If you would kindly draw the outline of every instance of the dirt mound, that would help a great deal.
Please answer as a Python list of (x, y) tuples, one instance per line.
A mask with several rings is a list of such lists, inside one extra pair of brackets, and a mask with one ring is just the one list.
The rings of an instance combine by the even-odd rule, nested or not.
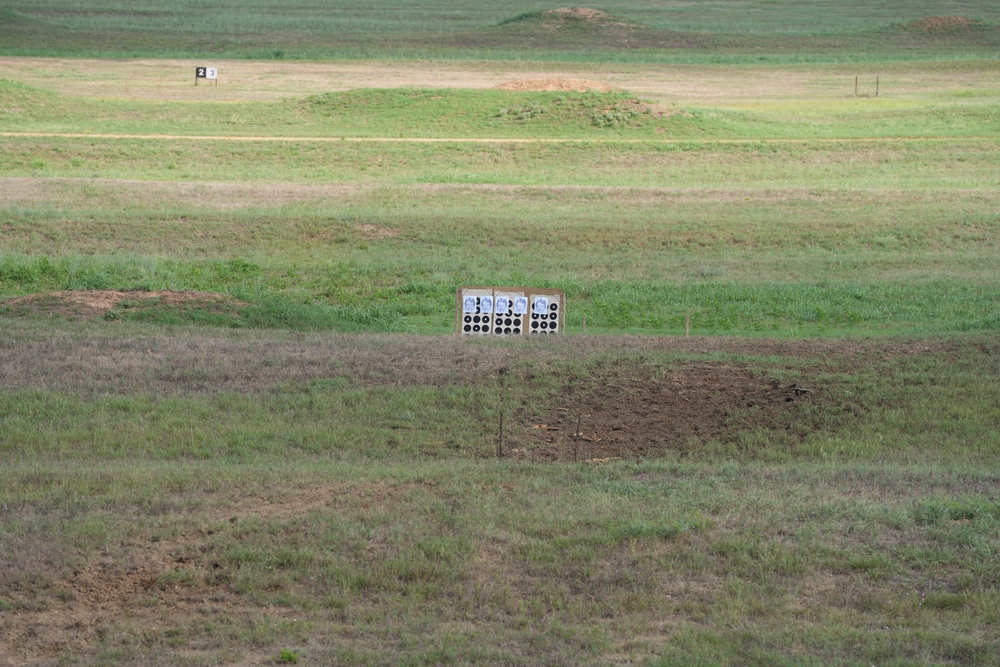
[(936, 16), (917, 20), (907, 23), (904, 27), (909, 31), (927, 34), (951, 34), (968, 32), (977, 26), (977, 22), (962, 16)]
[(566, 29), (571, 31), (575, 28), (583, 27), (592, 30), (602, 31), (609, 29), (630, 29), (634, 27), (632, 23), (603, 11), (587, 8), (565, 7), (541, 12), (537, 15), (541, 20), (541, 24), (546, 30), (554, 32)]
[(583, 79), (546, 78), (544, 79), (529, 79), (506, 82), (495, 87), (496, 90), (519, 91), (536, 91), (543, 92), (548, 91), (557, 92), (561, 91), (576, 92), (609, 92), (613, 90), (612, 86), (601, 82)]
[(611, 15), (603, 11), (587, 8), (564, 7), (542, 12), (543, 17), (560, 20), (571, 19), (595, 22), (605, 20), (610, 20), (614, 18)]
[(657, 457), (669, 450), (684, 452), (714, 439), (726, 440), (735, 429), (785, 430), (793, 423), (803, 423), (798, 412), (799, 403), (815, 400), (815, 389), (770, 379), (745, 367), (700, 363), (666, 371), (649, 368), (612, 370), (565, 388), (556, 410), (529, 427), (528, 445), (517, 449), (515, 455), (535, 460), (550, 461), (576, 460), (597, 462)]
[(8, 313), (20, 316), (42, 315), (57, 316), (74, 319), (98, 319), (133, 302), (147, 302), (156, 301), (158, 306), (180, 306), (193, 303), (236, 304), (235, 300), (213, 292), (173, 291), (166, 290), (154, 291), (84, 290), (82, 291), (60, 291), (27, 295), (0, 302), (0, 308), (5, 309)]

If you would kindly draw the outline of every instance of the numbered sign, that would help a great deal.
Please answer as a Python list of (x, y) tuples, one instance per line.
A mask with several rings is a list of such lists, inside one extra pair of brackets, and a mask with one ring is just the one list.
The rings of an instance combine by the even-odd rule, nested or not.
[(195, 80), (196, 86), (199, 79), (214, 80), (218, 83), (218, 71), (216, 67), (200, 66), (196, 67)]

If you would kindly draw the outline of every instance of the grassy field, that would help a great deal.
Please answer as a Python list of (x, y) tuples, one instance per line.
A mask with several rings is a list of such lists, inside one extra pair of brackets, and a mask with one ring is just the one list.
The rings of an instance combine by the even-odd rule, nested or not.
[[(443, 333), (451, 328), (451, 296), (461, 283), (534, 284), (562, 287), (572, 299), (570, 325), (579, 328), (585, 315), (592, 330), (680, 332), (691, 312), (698, 332), (786, 336), (995, 330), (1000, 312), (994, 259), (998, 242), (997, 93), (985, 85), (998, 68), (994, 62), (976, 60), (947, 67), (898, 65), (886, 82), (906, 91), (869, 99), (843, 95), (844, 70), (820, 67), (756, 99), (734, 96), (711, 108), (705, 104), (754, 67), (717, 70), (701, 84), (700, 98), (668, 104), (669, 83), (645, 99), (627, 93), (517, 92), (483, 89), (364, 89), (253, 102), (109, 100), (59, 92), (77, 85), (48, 70), (23, 68), (37, 85), (2, 84), (7, 136), (1, 137), (5, 244), (0, 260), (0, 289), (11, 295), (72, 288), (214, 291), (296, 315), (278, 324), (320, 329), (366, 316), (383, 328)], [(169, 96), (191, 82), (161, 83)], [(225, 321), (235, 325), (248, 319), (233, 311)]]
[(195, 54), (275, 59), (350, 57), (424, 57), (646, 62), (777, 59), (889, 59), (995, 53), (1000, 39), (1000, 10), (989, 0), (959, 0), (948, 4), (946, 17), (939, 3), (896, 0), (882, 3), (763, 0), (744, 2), (659, 3), (612, 0), (595, 10), (573, 11), (533, 2), (494, 4), (483, 2), (398, 2), (391, 5), (362, 6), (342, 0), (299, 3), (269, 1), (217, 3), (208, 8), (194, 1), (161, 2), (8, 0), (0, 11), (0, 45), (10, 55), (185, 56)]
[[(468, 665), (1000, 665), (1000, 165), (1000, 99), (995, 2), (933, 3), (610, 3), (598, 14), (539, 6), (399, 2), (390, 7), (273, 3), (130, 3), (5, 2), (0, 13), (0, 340), (0, 665)], [(452, 336), (456, 287), (472, 284), (530, 284), (566, 291), (569, 334), (563, 339), (471, 341)], [(193, 86), (192, 67), (211, 55), (223, 74), (218, 86)], [(592, 90), (534, 90), (580, 80)], [(368, 54), (385, 60), (296, 61)]]

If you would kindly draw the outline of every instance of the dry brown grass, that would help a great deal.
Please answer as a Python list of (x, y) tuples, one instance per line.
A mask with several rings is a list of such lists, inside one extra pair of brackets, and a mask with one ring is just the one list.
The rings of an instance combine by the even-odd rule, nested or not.
[(398, 335), (285, 334), (257, 332), (179, 333), (145, 333), (136, 337), (120, 337), (117, 323), (101, 323), (88, 335), (60, 328), (43, 335), (37, 323), (24, 323), (19, 335), (17, 326), (9, 326), (8, 340), (0, 346), (0, 385), (9, 389), (42, 388), (89, 393), (154, 393), (167, 394), (226, 391), (253, 392), (268, 390), (282, 383), (306, 383), (313, 380), (340, 377), (359, 384), (374, 386), (435, 386), (453, 383), (496, 382), (496, 372), (517, 358), (530, 363), (535, 373), (562, 366), (574, 357), (599, 355), (613, 350), (620, 353), (675, 352), (698, 355), (728, 354), (810, 360), (812, 364), (863, 365), (879, 359), (947, 350), (951, 345), (941, 342), (809, 340), (752, 340), (716, 337), (571, 336), (563, 340), (482, 344), (453, 337)]
[(499, 90), (522, 91), (564, 91), (587, 92), (591, 91), (598, 92), (609, 92), (613, 90), (612, 86), (605, 83), (583, 79), (575, 79), (558, 78), (554, 79), (520, 79), (507, 82), (494, 87)]
[[(86, 207), (98, 202), (101, 209), (170, 207), (181, 202), (190, 209), (225, 211), (264, 207), (279, 207), (293, 204), (308, 205), (362, 203), (385, 186), (361, 183), (325, 184), (272, 183), (138, 181), (100, 178), (12, 177), (0, 179), (0, 204), (11, 206), (51, 205), (57, 207)], [(400, 191), (474, 199), (487, 196), (494, 201), (549, 201), (555, 196), (569, 200), (579, 196), (599, 195), (602, 200), (624, 207), (669, 204), (773, 204), (790, 201), (841, 206), (858, 202), (888, 206), (921, 198), (929, 203), (953, 199), (958, 202), (974, 199), (985, 202), (996, 198), (984, 190), (956, 189), (923, 193), (892, 189), (872, 189), (845, 192), (812, 188), (703, 188), (579, 186), (534, 186), (491, 184), (409, 184), (397, 187)], [(876, 164), (885, 157), (885, 150), (874, 147), (834, 154), (822, 152), (797, 158), (804, 164), (824, 164), (850, 160), (855, 163)], [(620, 158), (633, 166), (642, 164), (642, 157), (630, 154)], [(670, 157), (675, 162), (683, 163), (694, 158), (682, 153)]]
[[(362, 88), (494, 88), (512, 80), (578, 79), (599, 81), (616, 89), (627, 90), (663, 103), (720, 104), (777, 99), (839, 99), (853, 96), (854, 76), (877, 73), (873, 66), (854, 65), (808, 68), (789, 66), (749, 66), (717, 67), (690, 65), (566, 64), (557, 65), (407, 61), (381, 62), (329, 62), (215, 61), (221, 73), (219, 86), (193, 86), (194, 67), (205, 63), (200, 60), (111, 60), (16, 57), (0, 57), (0, 68), (5, 77), (47, 90), (85, 97), (161, 100), (231, 102), (298, 98), (313, 94)], [(993, 67), (971, 67), (967, 69), (923, 64), (877, 65), (883, 77), (884, 90), (894, 96), (965, 91), (972, 87), (991, 87), (996, 75)]]
[(160, 290), (142, 291), (100, 290), (63, 290), (53, 292), (33, 294), (0, 301), (0, 306), (7, 307), (14, 313), (36, 314), (87, 320), (103, 317), (113, 310), (121, 307), (124, 302), (139, 300), (155, 300), (163, 306), (172, 307), (195, 303), (210, 307), (224, 305), (229, 307), (247, 305), (229, 297), (210, 292)]

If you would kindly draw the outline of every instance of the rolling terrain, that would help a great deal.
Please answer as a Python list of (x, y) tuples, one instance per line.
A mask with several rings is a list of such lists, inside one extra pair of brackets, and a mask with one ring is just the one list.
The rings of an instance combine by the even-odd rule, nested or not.
[[(892, 3), (611, 3), (598, 9), (412, 1), (367, 8), (332, 2), (134, 3), (14, 2), (0, 5), (0, 560), (0, 665), (500, 664), (801, 665), (993, 665), (1000, 654), (1000, 269), (1000, 69), (996, 3)], [(568, 315), (565, 337), (484, 340), (453, 336), (456, 288), (517, 283), (565, 290)], [(194, 85), (195, 65), (218, 66), (219, 85)]]

